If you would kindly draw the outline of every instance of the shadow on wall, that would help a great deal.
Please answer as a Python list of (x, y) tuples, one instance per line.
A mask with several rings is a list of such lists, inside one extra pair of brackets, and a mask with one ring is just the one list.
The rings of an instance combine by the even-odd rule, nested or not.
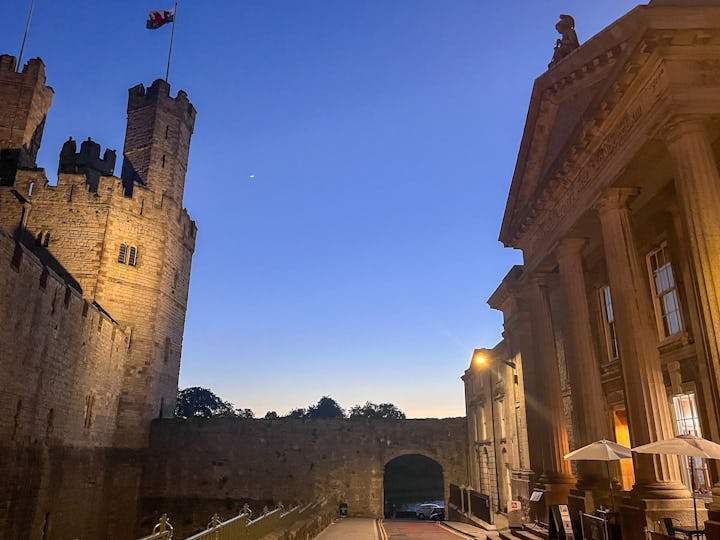
[(16, 240), (21, 243), (37, 256), (41, 263), (50, 269), (54, 272), (71, 287), (82, 293), (82, 289), (80, 285), (77, 281), (68, 271), (52, 254), (48, 249), (51, 238), (49, 233), (42, 233), (37, 237), (33, 235), (25, 228), (20, 226), (15, 229), (13, 235)]

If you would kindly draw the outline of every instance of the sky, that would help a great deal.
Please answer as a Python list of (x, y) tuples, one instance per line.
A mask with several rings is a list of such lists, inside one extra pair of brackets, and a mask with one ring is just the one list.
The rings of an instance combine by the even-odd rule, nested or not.
[[(183, 202), (200, 229), (193, 263), (179, 386), (203, 386), (259, 416), (309, 406), (328, 394), (346, 408), (369, 401), (394, 403), (410, 417), (464, 416), (463, 375), (474, 348), (492, 347), (502, 339), (502, 316), (485, 303), (512, 265), (521, 263), (521, 253), (503, 247), (497, 239), (534, 79), (546, 70), (557, 35), (554, 26), (562, 12), (573, 15), (581, 44), (635, 6), (633, 1), (519, 0), (179, 0), (170, 80), (173, 94), (184, 88), (198, 111)], [(70, 134), (78, 141), (90, 136), (104, 147), (118, 149), (120, 167), (126, 119), (127, 88), (165, 76), (170, 27), (145, 30), (147, 11), (172, 7), (172, 0), (36, 0), (24, 58), (42, 57), (55, 94), (38, 160), (54, 184), (60, 147)], [(4, 2), (0, 52), (18, 55), (30, 0)]]

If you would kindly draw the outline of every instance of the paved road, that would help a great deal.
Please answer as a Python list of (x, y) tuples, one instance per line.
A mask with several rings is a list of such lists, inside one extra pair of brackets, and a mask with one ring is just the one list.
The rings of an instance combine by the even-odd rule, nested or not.
[(450, 530), (433, 521), (405, 520), (386, 520), (381, 523), (387, 535), (388, 540), (457, 540), (461, 538), (468, 540), (469, 537)]
[(316, 537), (316, 540), (378, 540), (376, 520), (371, 518), (354, 518), (348, 517), (334, 522)]

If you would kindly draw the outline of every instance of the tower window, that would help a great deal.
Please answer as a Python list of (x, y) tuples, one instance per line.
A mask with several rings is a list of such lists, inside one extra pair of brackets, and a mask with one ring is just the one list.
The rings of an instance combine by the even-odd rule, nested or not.
[(165, 133), (165, 139), (168, 139), (169, 135), (169, 126), (166, 126)]
[(85, 410), (84, 423), (84, 428), (89, 428), (92, 426), (93, 408), (95, 397), (93, 393), (91, 393), (86, 396)]
[(43, 239), (42, 244), (43, 247), (48, 247), (50, 242), (50, 232), (46, 232)]
[(162, 157), (162, 168), (165, 168), (166, 161), (166, 157), (164, 154)]
[(123, 264), (127, 264), (130, 266), (136, 266), (138, 259), (138, 247), (132, 246), (125, 244), (121, 244), (119, 249), (118, 260), (117, 258), (118, 263)]

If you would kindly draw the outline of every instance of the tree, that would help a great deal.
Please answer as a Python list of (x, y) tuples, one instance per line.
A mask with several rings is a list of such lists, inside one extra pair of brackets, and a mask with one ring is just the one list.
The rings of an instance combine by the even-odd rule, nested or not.
[(210, 390), (202, 387), (190, 387), (179, 391), (176, 406), (175, 415), (182, 418), (197, 417), (234, 416), (234, 412), (232, 404), (224, 401)]
[(279, 418), (279, 416), (276, 411), (268, 411), (264, 417), (266, 419), (275, 419)]
[(231, 402), (223, 400), (210, 390), (202, 387), (190, 387), (179, 391), (177, 401), (175, 412), (175, 416), (180, 418), (201, 417), (224, 417), (253, 418), (254, 414), (252, 410), (248, 409), (235, 409)]
[(406, 415), (397, 407), (393, 404), (389, 403), (376, 404), (368, 401), (364, 406), (357, 405), (351, 408), (350, 411), (349, 418), (383, 419), (390, 420), (398, 420), (405, 419)]
[(306, 415), (306, 409), (302, 408), (298, 408), (290, 411), (286, 417), (288, 418), (292, 418), (297, 419), (304, 418)]
[(239, 408), (235, 410), (235, 415), (239, 418), (252, 419), (255, 415), (254, 413), (250, 408), (240, 409)]
[(345, 418), (345, 412), (334, 399), (327, 396), (325, 396), (320, 399), (316, 405), (309, 407), (306, 416), (308, 418), (316, 419), (321, 418), (323, 419), (328, 418)]

